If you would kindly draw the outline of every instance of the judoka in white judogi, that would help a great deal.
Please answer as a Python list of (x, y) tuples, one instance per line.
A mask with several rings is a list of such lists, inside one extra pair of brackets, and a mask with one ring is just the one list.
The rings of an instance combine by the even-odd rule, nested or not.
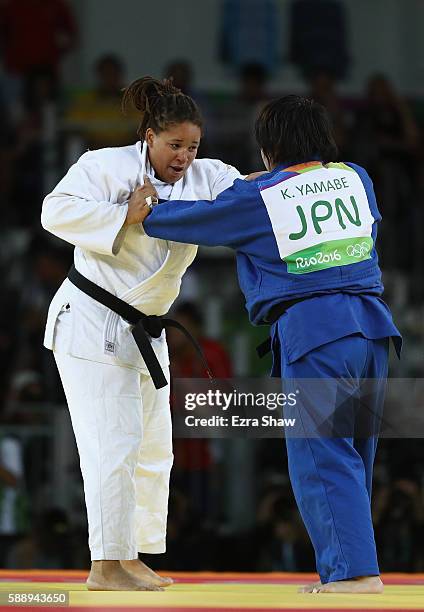
[[(52, 300), (47, 321), (44, 344), (54, 352), (66, 395), (80, 456), (89, 524), (89, 542), (92, 560), (135, 559), (139, 552), (160, 553), (165, 551), (166, 522), (170, 472), (173, 459), (168, 387), (156, 391), (131, 333), (131, 326), (114, 313), (82, 292), (66, 279)], [(236, 169), (217, 160), (194, 160), (183, 177), (172, 186), (157, 179), (148, 159), (146, 142), (126, 147), (102, 149), (85, 153), (44, 200), (41, 223), (45, 229), (75, 246), (74, 264), (78, 271), (92, 281), (148, 315), (164, 315), (178, 295), (182, 276), (196, 255), (197, 247), (151, 238), (145, 234), (140, 223), (123, 228), (130, 195), (146, 174), (150, 177), (161, 199), (213, 200), (240, 176)], [(160, 338), (151, 340), (159, 361), (169, 380), (169, 359), (164, 331)]]

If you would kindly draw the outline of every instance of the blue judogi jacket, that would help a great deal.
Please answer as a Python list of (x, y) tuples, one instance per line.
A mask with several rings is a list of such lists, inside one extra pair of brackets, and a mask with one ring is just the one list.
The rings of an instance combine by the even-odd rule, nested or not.
[(157, 205), (143, 223), (146, 233), (152, 237), (207, 246), (228, 246), (236, 251), (239, 284), (245, 296), (250, 320), (255, 325), (267, 323), (267, 315), (274, 305), (291, 299), (312, 296), (307, 300), (294, 304), (280, 319), (280, 338), (287, 361), (293, 361), (312, 349), (345, 336), (358, 333), (369, 339), (392, 337), (399, 355), (402, 337), (394, 324), (388, 307), (381, 298), (383, 287), (375, 244), (378, 224), (381, 220), (371, 180), (364, 169), (352, 163), (338, 163), (322, 164), (319, 160), (302, 164), (281, 166), (253, 181), (237, 180), (214, 201), (170, 201)]

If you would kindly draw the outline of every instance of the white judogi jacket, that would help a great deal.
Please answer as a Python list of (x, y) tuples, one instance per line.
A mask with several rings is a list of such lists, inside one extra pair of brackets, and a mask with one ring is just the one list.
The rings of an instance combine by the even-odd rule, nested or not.
[[(151, 238), (145, 234), (141, 223), (122, 228), (127, 212), (127, 201), (137, 185), (142, 185), (144, 174), (154, 175), (148, 160), (146, 144), (137, 143), (131, 146), (90, 151), (82, 155), (43, 203), (41, 222), (46, 230), (75, 246), (74, 261), (78, 271), (95, 283), (124, 300), (147, 315), (162, 315), (167, 312), (178, 295), (182, 276), (196, 255), (198, 247)], [(49, 349), (100, 362), (124, 365), (147, 372), (144, 362), (131, 334), (131, 326), (114, 313), (79, 290), (66, 278), (51, 302), (45, 332), (44, 345)], [(213, 200), (241, 176), (236, 169), (218, 160), (201, 159), (193, 161), (183, 178), (172, 186), (153, 180), (160, 198), (192, 200), (202, 199)], [(151, 340), (160, 363), (165, 366), (169, 363), (165, 332), (160, 338)], [(56, 333), (59, 314), (67, 333)]]

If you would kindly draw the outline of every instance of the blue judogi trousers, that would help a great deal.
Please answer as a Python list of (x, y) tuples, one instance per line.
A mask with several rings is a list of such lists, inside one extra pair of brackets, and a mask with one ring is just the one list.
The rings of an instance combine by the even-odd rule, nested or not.
[(325, 344), (307, 353), (292, 363), (280, 352), (281, 374), (286, 391), (299, 391), (296, 406), (285, 408), (285, 417), (296, 417), (296, 426), (292, 432), (286, 429), (286, 439), (290, 479), (298, 507), (314, 547), (318, 572), (323, 583), (361, 576), (378, 575), (379, 571), (371, 514), (371, 493), (373, 466), (377, 445), (379, 421), (382, 413), (388, 366), (388, 338), (372, 340), (356, 334)]

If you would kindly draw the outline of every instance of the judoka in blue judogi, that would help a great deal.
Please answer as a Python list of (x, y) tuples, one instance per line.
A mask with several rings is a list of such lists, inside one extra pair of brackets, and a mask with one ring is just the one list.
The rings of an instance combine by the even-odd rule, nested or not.
[[(296, 95), (268, 103), (256, 122), (256, 135), (268, 172), (237, 181), (214, 201), (170, 201), (156, 206), (143, 222), (145, 233), (156, 238), (209, 246), (228, 246), (236, 251), (238, 276), (251, 322), (256, 325), (272, 323), (270, 332), (273, 357), (273, 375), (289, 379), (343, 379), (352, 393), (346, 395), (341, 416), (355, 426), (358, 404), (361, 400), (361, 382), (365, 379), (374, 379), (372, 394), (367, 393), (368, 409), (376, 421), (381, 413), (388, 366), (389, 338), (400, 353), (401, 337), (381, 296), (383, 289), (375, 244), (378, 224), (381, 220), (371, 180), (364, 169), (352, 163), (333, 162), (337, 155), (326, 110), (317, 104)], [(370, 508), (372, 474), (377, 438), (372, 428), (367, 436), (356, 437), (354, 432), (338, 435), (336, 427), (331, 436), (286, 436), (290, 477), (299, 509), (314, 546), (321, 583), (307, 589), (316, 591), (381, 592), (381, 587)], [(338, 405), (337, 390), (322, 397), (305, 395), (288, 416), (314, 415), (325, 420), (329, 402)]]

